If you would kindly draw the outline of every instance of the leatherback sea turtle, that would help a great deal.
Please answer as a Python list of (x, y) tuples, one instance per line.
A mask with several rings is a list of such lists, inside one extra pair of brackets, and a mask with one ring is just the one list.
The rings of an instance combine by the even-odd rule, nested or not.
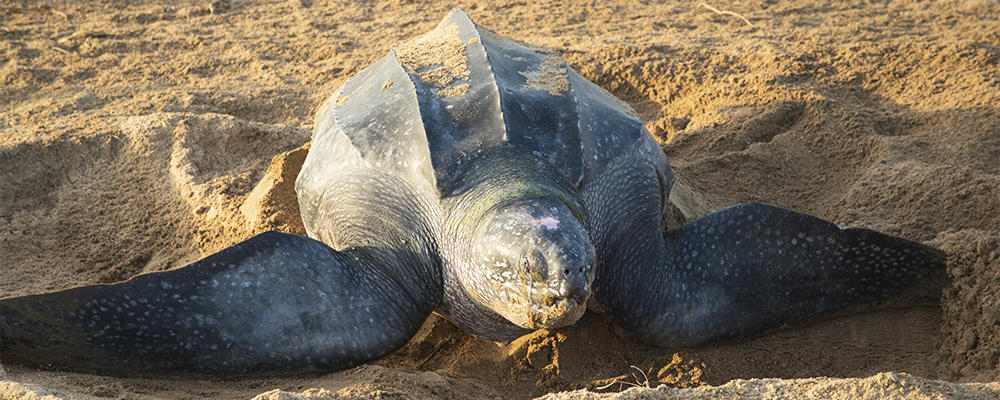
[(555, 53), (504, 38), (475, 25), (463, 11), (455, 9), (431, 33), (404, 44), (345, 82), (318, 115), (311, 149), (295, 185), (308, 237), (269, 231), (182, 268), (137, 276), (127, 281), (0, 300), (0, 343), (4, 362), (115, 374), (136, 374), (184, 371), (221, 374), (343, 369), (382, 357), (405, 344), (434, 309), (474, 336), (504, 343), (535, 329), (571, 326), (589, 307), (603, 313), (626, 333), (657, 345), (684, 346), (751, 335), (792, 322), (801, 322), (845, 308), (886, 299), (944, 268), (941, 252), (921, 244), (864, 229), (843, 229), (815, 217), (757, 203), (739, 204), (664, 233), (660, 227), (673, 177), (663, 152), (629, 107), (578, 74)]

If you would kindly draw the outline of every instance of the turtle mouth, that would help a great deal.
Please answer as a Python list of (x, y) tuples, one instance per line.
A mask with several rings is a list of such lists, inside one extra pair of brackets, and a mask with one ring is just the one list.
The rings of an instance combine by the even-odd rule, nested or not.
[(532, 304), (528, 307), (526, 319), (527, 323), (527, 328), (534, 329), (552, 329), (572, 325), (581, 317), (586, 308), (585, 305), (572, 298), (559, 298), (555, 299), (549, 298), (548, 302), (552, 305)]
[[(581, 317), (586, 310), (586, 301), (582, 302), (576, 299), (557, 295), (556, 291), (546, 288), (539, 292), (545, 292), (544, 295), (534, 290), (519, 293), (509, 290), (505, 292), (508, 307), (505, 307), (504, 317), (514, 324), (527, 329), (553, 329), (572, 325)], [(534, 301), (533, 298), (541, 298), (541, 301)]]

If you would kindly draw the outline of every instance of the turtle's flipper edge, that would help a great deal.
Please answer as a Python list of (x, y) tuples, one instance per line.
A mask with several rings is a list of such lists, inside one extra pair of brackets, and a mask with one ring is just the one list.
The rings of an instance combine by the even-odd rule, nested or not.
[(56, 292), (0, 300), (0, 357), (6, 362), (49, 368), (124, 375), (160, 373), (243, 374), (342, 369), (376, 359), (405, 344), (441, 299), (440, 278), (407, 277), (404, 286), (389, 259), (403, 263), (418, 259), (416, 255), (401, 254), (402, 250), (357, 248), (340, 253), (315, 240), (296, 235), (268, 231), (183, 268), (138, 276), (119, 284), (87, 286)]

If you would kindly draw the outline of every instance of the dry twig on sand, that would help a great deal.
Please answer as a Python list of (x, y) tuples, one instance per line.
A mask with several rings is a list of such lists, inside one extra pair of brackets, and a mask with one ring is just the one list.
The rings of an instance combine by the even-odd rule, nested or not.
[[(625, 384), (634, 387), (641, 387), (652, 388), (652, 387), (649, 381), (647, 373), (641, 369), (633, 365), (630, 367), (638, 371), (644, 378), (640, 381), (637, 375), (633, 371), (631, 374), (635, 383), (631, 382), (623, 381), (618, 378), (613, 379), (610, 383), (602, 386), (596, 387), (595, 390), (601, 390), (609, 388), (615, 384), (619, 384), (619, 392)], [(626, 375), (622, 375), (621, 377), (626, 377)]]
[(700, 3), (700, 6), (708, 9), (718, 14), (723, 15), (729, 15), (737, 17), (743, 20), (748, 26), (753, 27), (753, 25), (748, 19), (741, 15), (737, 13), (730, 11), (722, 11), (709, 5), (705, 3)]

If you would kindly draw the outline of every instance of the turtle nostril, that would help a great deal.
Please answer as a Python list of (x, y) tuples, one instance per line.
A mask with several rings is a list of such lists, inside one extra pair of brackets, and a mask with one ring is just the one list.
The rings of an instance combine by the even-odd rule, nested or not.
[(564, 274), (568, 276), (571, 272), (570, 269), (567, 268), (563, 270)]

